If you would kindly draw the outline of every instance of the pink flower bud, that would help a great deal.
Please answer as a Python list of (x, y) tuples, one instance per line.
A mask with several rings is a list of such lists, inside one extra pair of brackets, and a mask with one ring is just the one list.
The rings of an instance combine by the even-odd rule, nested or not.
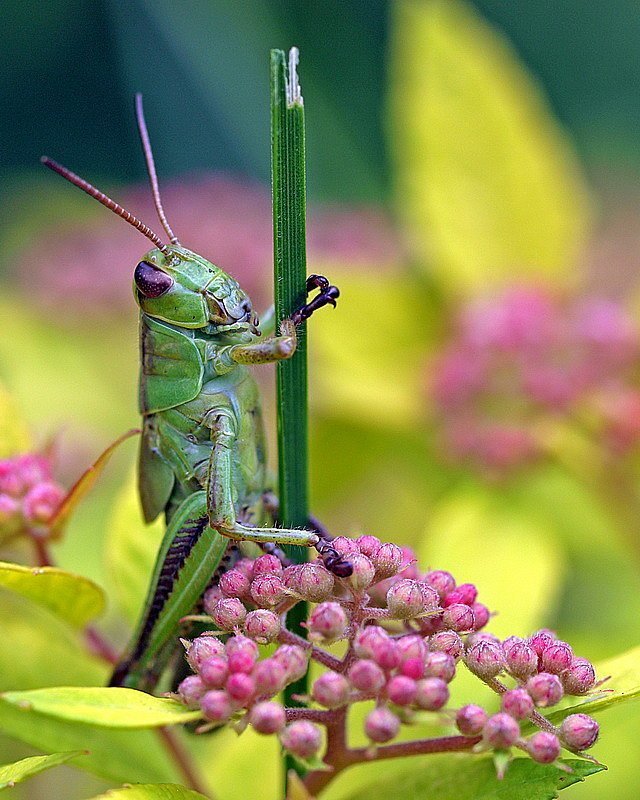
[(200, 636), (192, 641), (187, 649), (186, 656), (187, 661), (194, 672), (199, 672), (201, 665), (205, 660), (214, 656), (225, 656), (225, 648), (222, 642), (214, 636)]
[(510, 648), (516, 644), (522, 644), (526, 641), (521, 637), (513, 635), (506, 638), (502, 643), (505, 654), (507, 653)]
[(256, 686), (256, 694), (260, 697), (271, 697), (277, 694), (283, 689), (286, 684), (287, 674), (285, 667), (278, 661), (274, 658), (266, 658), (256, 664), (252, 673)]
[(242, 599), (248, 597), (250, 592), (250, 579), (241, 571), (237, 567), (222, 574), (219, 581), (220, 589), (225, 596)]
[(229, 638), (225, 645), (225, 649), (227, 657), (240, 652), (245, 653), (252, 657), (254, 661), (257, 660), (259, 653), (258, 647), (254, 641), (241, 634), (238, 633), (234, 636)]
[(368, 738), (372, 741), (378, 743), (384, 743), (389, 741), (396, 737), (400, 729), (400, 722), (397, 716), (385, 707), (377, 707), (368, 714), (365, 720), (364, 730)]
[(401, 662), (417, 659), (423, 660), (426, 654), (427, 649), (421, 636), (414, 634), (409, 634), (395, 640), (396, 646), (400, 655)]
[(385, 683), (385, 676), (383, 671), (378, 664), (371, 660), (367, 659), (361, 659), (354, 662), (348, 670), (348, 677), (353, 687), (368, 695), (373, 695), (380, 691)]
[(239, 649), (227, 655), (228, 668), (230, 673), (242, 673), (249, 674), (252, 672), (257, 660), (257, 655), (251, 652), (247, 649)]
[(419, 581), (418, 586), (421, 592), (425, 611), (435, 611), (440, 609), (440, 599), (436, 590), (431, 586), (423, 582)]
[(254, 568), (255, 560), (250, 558), (244, 557), (239, 560), (235, 565), (234, 569), (238, 570), (240, 572), (248, 578), (250, 583), (254, 576)]
[(272, 734), (277, 733), (283, 729), (286, 723), (286, 716), (285, 709), (279, 704), (275, 702), (263, 701), (253, 706), (249, 714), (249, 722), (258, 733), (263, 734)]
[(336, 708), (344, 705), (348, 702), (350, 693), (350, 687), (348, 682), (344, 676), (338, 673), (331, 671), (324, 673), (314, 682), (311, 693), (314, 700), (318, 703), (328, 708)]
[(514, 744), (520, 735), (520, 730), (518, 722), (512, 717), (505, 713), (497, 713), (490, 717), (485, 724), (483, 728), (482, 735), (485, 742), (492, 747), (500, 749), (507, 748)]
[(542, 629), (531, 636), (527, 641), (529, 645), (540, 658), (545, 649), (555, 641), (555, 635), (550, 630)]
[(287, 682), (291, 682), (301, 679), (306, 673), (308, 668), (309, 652), (297, 645), (281, 645), (275, 652), (272, 657), (276, 660), (284, 667), (286, 675)]
[(486, 679), (494, 677), (500, 673), (504, 667), (504, 656), (501, 646), (495, 643), (487, 641), (479, 641), (470, 647), (467, 651), (464, 658), (466, 664), (469, 670), (481, 678)]
[(559, 675), (570, 667), (573, 659), (573, 653), (571, 648), (567, 643), (555, 641), (543, 650), (541, 657), (541, 665), (545, 671)]
[(449, 572), (441, 570), (436, 570), (428, 573), (424, 578), (424, 582), (431, 586), (437, 591), (440, 598), (443, 598), (454, 590), (456, 585), (454, 577)]
[(390, 701), (396, 705), (401, 706), (407, 706), (412, 704), (416, 697), (418, 689), (416, 681), (404, 675), (395, 675), (387, 682), (386, 689), (387, 695)]
[(358, 553), (354, 554), (349, 554), (349, 560), (352, 566), (353, 571), (350, 577), (346, 579), (349, 585), (354, 592), (360, 592), (369, 587), (373, 581), (375, 573), (375, 569), (371, 561), (364, 555)]
[(250, 592), (252, 598), (257, 605), (263, 607), (270, 607), (275, 606), (284, 599), (286, 592), (285, 585), (282, 579), (278, 576), (271, 573), (263, 573), (254, 578), (251, 583)]
[(446, 653), (434, 651), (427, 654), (424, 663), (426, 677), (433, 677), (440, 678), (448, 683), (452, 680), (455, 674), (456, 666), (454, 658)]
[(536, 673), (538, 668), (538, 656), (530, 646), (524, 642), (514, 642), (506, 651), (505, 657), (507, 668), (512, 675), (520, 680), (525, 680)]
[(268, 610), (262, 609), (258, 609), (248, 613), (244, 622), (244, 632), (250, 638), (261, 643), (268, 643), (276, 640), (281, 630), (280, 618), (274, 613)]
[(256, 559), (253, 563), (252, 577), (256, 577), (261, 574), (275, 574), (282, 577), (283, 571), (283, 567), (281, 561), (277, 556), (270, 554), (264, 554)]
[(397, 574), (401, 567), (403, 558), (401, 549), (397, 545), (390, 543), (384, 543), (373, 553), (365, 553), (370, 559), (376, 571), (376, 579), (379, 580), (392, 577)]
[(360, 553), (368, 557), (374, 556), (382, 544), (380, 540), (376, 537), (371, 535), (364, 535), (359, 537), (358, 537), (356, 541), (358, 545)]
[(504, 693), (501, 697), (501, 705), (502, 711), (519, 720), (526, 718), (534, 709), (534, 704), (532, 699), (528, 692), (522, 688), (515, 688)]
[(16, 497), (21, 496), (24, 492), (26, 488), (23, 481), (16, 463), (16, 459), (11, 458), (0, 460), (0, 492), (5, 493), (11, 496)]
[(442, 679), (434, 677), (428, 677), (417, 682), (417, 691), (415, 701), (416, 705), (423, 710), (434, 711), (438, 710), (446, 704), (449, 698), (449, 690), (447, 684)]
[(243, 604), (238, 598), (223, 598), (218, 601), (212, 610), (212, 618), (216, 625), (222, 630), (227, 631), (231, 631), (243, 624), (247, 613)]
[(223, 687), (229, 674), (229, 667), (226, 659), (219, 656), (212, 656), (204, 661), (201, 665), (199, 671), (202, 681), (206, 684), (208, 688), (219, 689)]
[(571, 695), (581, 695), (586, 693), (596, 684), (596, 676), (594, 667), (587, 659), (573, 658), (570, 667), (560, 676), (565, 693)]
[(335, 538), (331, 542), (331, 546), (339, 553), (345, 556), (360, 554), (360, 549), (356, 541), (347, 537), (340, 536)]
[(280, 734), (280, 740), (284, 748), (294, 755), (304, 760), (309, 760), (318, 754), (322, 743), (322, 737), (321, 732), (317, 726), (310, 722), (305, 720), (298, 720), (291, 723), (284, 728)]
[(403, 546), (401, 548), (403, 560), (403, 564), (400, 573), (399, 572), (400, 577), (413, 580), (417, 580), (419, 576), (417, 565), (417, 558), (413, 549), (409, 547)]
[(28, 488), (51, 480), (52, 476), (52, 463), (50, 459), (38, 454), (29, 453), (16, 457), (13, 461), (14, 468), (19, 477), (23, 487), (23, 491)]
[(327, 599), (331, 595), (334, 585), (334, 577), (324, 566), (321, 562), (311, 562), (300, 565), (300, 569), (296, 575), (297, 580), (295, 585), (287, 584), (295, 593), (304, 599), (311, 602), (320, 602)]
[(8, 494), (0, 494), (0, 525), (2, 525), (12, 518), (17, 516), (19, 512), (20, 506), (17, 500), (16, 500)]
[(233, 712), (233, 707), (229, 698), (225, 692), (220, 690), (215, 690), (205, 693), (200, 701), (200, 707), (205, 717), (210, 720), (216, 722), (223, 722), (230, 718)]
[(452, 630), (460, 632), (473, 630), (475, 623), (475, 619), (473, 611), (470, 607), (464, 604), (456, 603), (446, 608), (442, 615), (442, 622), (445, 629)]
[(472, 584), (459, 584), (455, 589), (447, 593), (442, 600), (442, 606), (445, 608), (451, 605), (460, 603), (471, 606), (475, 602), (477, 595), (477, 588)]
[(470, 704), (459, 709), (456, 714), (456, 724), (460, 732), (466, 736), (476, 736), (481, 733), (488, 718), (487, 713), (481, 706)]
[(543, 764), (549, 764), (554, 762), (558, 757), (560, 753), (560, 743), (557, 736), (549, 732), (543, 731), (538, 731), (531, 736), (526, 743), (526, 749), (532, 759), (537, 762)]
[(203, 604), (205, 612), (210, 616), (212, 616), (213, 610), (218, 601), (224, 597), (218, 585), (214, 585), (209, 587), (204, 594), (203, 599)]
[(60, 505), (66, 494), (65, 490), (57, 484), (52, 482), (46, 482), (35, 485), (31, 488), (23, 499), (23, 515), (28, 522), (38, 524), (46, 524), (50, 522)]
[(390, 638), (377, 640), (372, 643), (373, 659), (382, 669), (388, 671), (396, 668), (399, 664), (401, 660), (401, 655), (395, 641)]
[(563, 740), (569, 748), (577, 750), (584, 750), (590, 748), (597, 741), (599, 730), (599, 725), (593, 718), (587, 715), (579, 713), (568, 716), (563, 721), (560, 727), (561, 735)]
[(225, 688), (228, 695), (237, 703), (244, 705), (248, 703), (255, 693), (256, 689), (256, 683), (253, 677), (243, 672), (237, 672), (230, 675), (226, 683)]
[(564, 693), (560, 679), (555, 675), (546, 672), (542, 672), (529, 678), (526, 684), (526, 688), (536, 706), (541, 707), (547, 707), (552, 706), (559, 702), (562, 698)]
[(353, 644), (354, 652), (361, 658), (372, 658), (374, 654), (373, 643), (380, 639), (386, 640), (390, 638), (384, 629), (377, 625), (369, 625), (359, 630), (354, 638)]
[(178, 687), (178, 693), (182, 701), (191, 708), (196, 708), (199, 704), (200, 700), (206, 692), (206, 688), (201, 678), (195, 675), (191, 675), (182, 680)]
[(435, 651), (444, 652), (453, 657), (457, 662), (464, 652), (464, 644), (461, 638), (456, 632), (447, 630), (438, 632), (431, 635), (428, 641), (430, 650)]
[(397, 619), (406, 619), (417, 616), (424, 611), (424, 601), (422, 593), (417, 582), (410, 579), (401, 579), (388, 590), (386, 597), (387, 607), (391, 616)]
[(344, 636), (348, 626), (348, 619), (346, 613), (341, 605), (336, 602), (323, 602), (314, 608), (308, 619), (308, 629), (311, 640), (318, 639), (322, 639), (326, 641), (336, 641)]
[(484, 604), (475, 602), (471, 606), (472, 612), (473, 610), (475, 620), (474, 629), (478, 631), (485, 627), (489, 621), (490, 617), (490, 611)]
[(415, 680), (425, 677), (425, 666), (423, 658), (410, 658), (400, 662), (399, 669), (399, 673)]

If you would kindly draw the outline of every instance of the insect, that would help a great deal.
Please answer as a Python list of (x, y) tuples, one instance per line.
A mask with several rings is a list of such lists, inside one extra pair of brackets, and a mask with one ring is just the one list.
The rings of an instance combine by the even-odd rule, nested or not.
[(251, 301), (236, 280), (208, 260), (182, 246), (170, 226), (162, 206), (155, 167), (140, 96), (136, 94), (136, 115), (155, 207), (169, 241), (166, 245), (149, 227), (89, 183), (48, 157), (41, 158), (44, 164), (134, 226), (155, 244), (134, 269), (133, 290), (139, 307), (141, 355), (139, 401), (143, 424), (139, 455), (139, 489), (144, 518), (148, 523), (164, 512), (167, 525), (153, 571), (144, 610), (129, 649), (114, 671), (111, 684), (149, 689), (155, 686), (174, 648), (181, 619), (192, 610), (222, 564), (232, 542), (249, 541), (279, 553), (278, 543), (315, 547), (329, 569), (342, 577), (351, 573), (351, 565), (338, 554), (327, 538), (308, 530), (271, 527), (265, 470), (265, 441), (258, 388), (248, 366), (290, 358), (296, 350), (296, 327), (324, 305), (335, 305), (339, 292), (324, 276), (312, 275), (307, 279), (307, 292), (318, 290), (316, 295), (281, 324), (277, 335), (272, 313), (265, 316), (262, 331)]

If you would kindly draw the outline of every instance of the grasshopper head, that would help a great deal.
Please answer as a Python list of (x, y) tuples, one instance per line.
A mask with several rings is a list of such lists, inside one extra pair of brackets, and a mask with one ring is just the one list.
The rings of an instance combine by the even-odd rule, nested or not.
[(195, 253), (180, 246), (171, 246), (165, 252), (158, 249), (150, 250), (137, 265), (134, 272), (134, 294), (142, 311), (156, 318), (180, 327), (196, 329), (209, 328), (211, 332), (256, 332), (257, 316), (253, 310), (250, 299), (235, 280), (218, 267)]

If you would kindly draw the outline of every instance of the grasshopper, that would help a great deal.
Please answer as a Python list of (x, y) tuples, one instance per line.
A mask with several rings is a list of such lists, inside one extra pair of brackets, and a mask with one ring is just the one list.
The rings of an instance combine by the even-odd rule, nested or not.
[(140, 312), (140, 358), (139, 405), (143, 420), (138, 473), (139, 492), (145, 521), (150, 522), (164, 512), (167, 526), (157, 557), (142, 616), (126, 654), (116, 667), (110, 684), (149, 689), (156, 685), (175, 646), (182, 618), (189, 614), (224, 563), (234, 542), (255, 542), (268, 552), (281, 553), (277, 544), (315, 547), (328, 568), (341, 577), (351, 573), (351, 565), (332, 547), (328, 538), (310, 530), (278, 528), (272, 525), (272, 496), (266, 484), (266, 452), (259, 391), (249, 366), (291, 358), (297, 346), (296, 328), (324, 305), (335, 305), (339, 292), (324, 276), (312, 275), (307, 279), (307, 293), (317, 289), (318, 293), (275, 330), (274, 313), (266, 313), (261, 324), (251, 301), (235, 279), (209, 261), (181, 245), (168, 222), (161, 201), (156, 171), (140, 95), (136, 95), (136, 116), (156, 211), (170, 243), (165, 244), (148, 226), (88, 182), (48, 157), (41, 158), (44, 164), (134, 226), (155, 245), (134, 268), (133, 290)]

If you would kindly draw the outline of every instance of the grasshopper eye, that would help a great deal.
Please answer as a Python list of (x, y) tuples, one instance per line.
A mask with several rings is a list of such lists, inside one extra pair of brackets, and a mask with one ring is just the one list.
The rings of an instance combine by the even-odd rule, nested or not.
[(170, 289), (174, 282), (172, 278), (162, 270), (147, 262), (141, 261), (136, 267), (134, 273), (134, 279), (136, 286), (142, 295), (148, 298), (157, 298), (164, 294)]

